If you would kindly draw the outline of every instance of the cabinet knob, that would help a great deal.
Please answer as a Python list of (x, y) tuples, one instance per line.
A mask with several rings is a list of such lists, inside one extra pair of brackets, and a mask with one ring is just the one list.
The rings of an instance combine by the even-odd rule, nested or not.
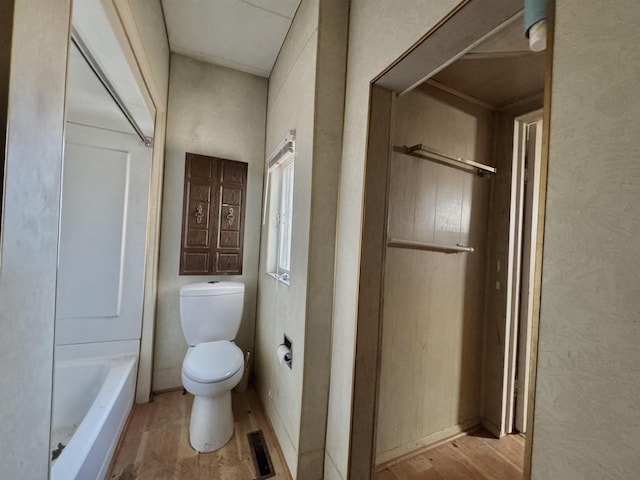
[(204, 216), (203, 207), (203, 205), (202, 204), (198, 204), (196, 208), (195, 214), (196, 222), (199, 224), (201, 224)]

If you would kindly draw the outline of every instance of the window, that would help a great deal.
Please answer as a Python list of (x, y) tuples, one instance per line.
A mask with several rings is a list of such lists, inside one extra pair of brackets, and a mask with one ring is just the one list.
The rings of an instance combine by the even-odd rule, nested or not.
[(286, 285), (290, 284), (291, 270), (291, 256), (293, 205), (294, 177), (294, 132), (292, 131), (279, 146), (269, 159), (269, 166), (267, 176), (267, 188), (265, 199), (268, 203), (266, 205), (265, 218), (268, 214), (267, 253), (267, 273)]

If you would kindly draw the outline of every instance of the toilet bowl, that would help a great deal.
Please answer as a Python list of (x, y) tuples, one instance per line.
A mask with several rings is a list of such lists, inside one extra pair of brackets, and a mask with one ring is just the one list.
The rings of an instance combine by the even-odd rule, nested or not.
[(183, 363), (182, 374), (183, 387), (194, 396), (190, 424), (190, 441), (193, 448), (200, 452), (209, 452), (217, 450), (223, 446), (231, 439), (234, 429), (234, 423), (231, 400), (231, 391), (241, 380), (244, 370), (244, 360), (242, 350), (229, 340), (203, 343), (189, 349)]
[(240, 381), (244, 372), (244, 356), (242, 351), (233, 341), (239, 329), (243, 308), (244, 284), (236, 282), (212, 282), (187, 285), (180, 289), (180, 316), (184, 334), (189, 346), (183, 362), (182, 371), (182, 382), (185, 389), (194, 396), (190, 425), (190, 442), (192, 447), (199, 452), (211, 452), (223, 447), (233, 436), (234, 426), (231, 391)]

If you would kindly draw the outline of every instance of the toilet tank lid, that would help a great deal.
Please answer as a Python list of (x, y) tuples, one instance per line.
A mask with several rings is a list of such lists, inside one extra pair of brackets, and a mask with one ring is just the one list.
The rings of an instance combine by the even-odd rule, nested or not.
[(180, 296), (211, 296), (235, 294), (244, 293), (244, 284), (240, 282), (222, 281), (211, 283), (204, 282), (200, 283), (196, 283), (183, 286), (180, 290)]

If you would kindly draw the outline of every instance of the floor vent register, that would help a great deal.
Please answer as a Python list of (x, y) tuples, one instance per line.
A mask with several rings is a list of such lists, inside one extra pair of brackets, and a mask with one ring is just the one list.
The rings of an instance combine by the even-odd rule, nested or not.
[(258, 430), (247, 434), (250, 449), (256, 472), (256, 480), (260, 480), (273, 477), (276, 473), (274, 469), (265, 439), (262, 430)]

